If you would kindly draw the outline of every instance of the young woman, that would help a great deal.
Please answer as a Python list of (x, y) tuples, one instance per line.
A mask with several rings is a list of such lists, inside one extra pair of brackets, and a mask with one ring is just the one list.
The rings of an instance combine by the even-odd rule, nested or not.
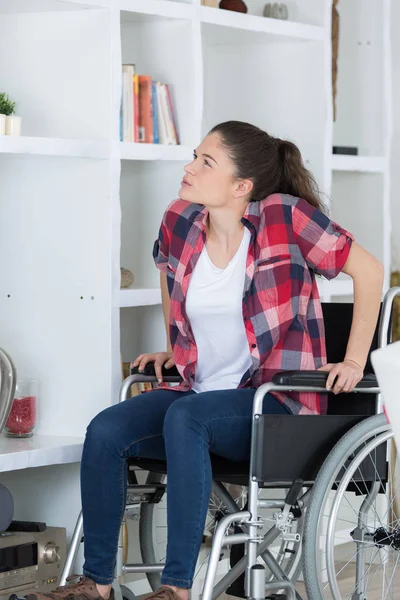
[[(139, 356), (134, 363), (141, 371), (149, 361), (154, 362), (160, 388), (110, 407), (100, 413), (88, 426), (82, 459), (81, 477), (85, 546), (84, 577), (76, 584), (57, 589), (52, 595), (36, 594), (28, 596), (29, 600), (72, 598), (83, 600), (101, 600), (111, 596), (118, 536), (125, 503), (128, 457), (168, 458), (168, 541), (166, 565), (162, 577), (162, 587), (150, 596), (159, 600), (187, 600), (202, 537), (212, 482), (209, 452), (238, 462), (249, 459), (252, 403), (256, 388), (281, 370), (318, 369), (329, 371), (327, 389), (350, 392), (362, 377), (379, 310), (383, 276), (381, 263), (353, 241), (353, 236), (323, 214), (314, 180), (304, 166), (298, 148), (292, 143), (271, 136), (251, 124), (232, 121), (215, 126), (194, 152), (193, 161), (186, 166), (178, 197), (166, 210), (154, 249), (154, 259), (161, 272), (162, 301), (167, 331), (167, 351)], [(315, 275), (333, 278), (343, 271), (354, 279), (354, 316), (345, 359), (340, 364), (326, 364), (323, 321)], [(265, 397), (263, 411), (267, 414), (317, 414), (326, 411), (326, 396), (314, 393), (270, 394)], [(177, 366), (183, 382), (172, 390), (162, 384), (161, 366)]]

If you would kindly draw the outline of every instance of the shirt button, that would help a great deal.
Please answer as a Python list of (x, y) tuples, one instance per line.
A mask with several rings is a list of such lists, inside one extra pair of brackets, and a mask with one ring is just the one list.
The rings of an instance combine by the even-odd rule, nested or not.
[(256, 348), (256, 344), (252, 344), (252, 348)]

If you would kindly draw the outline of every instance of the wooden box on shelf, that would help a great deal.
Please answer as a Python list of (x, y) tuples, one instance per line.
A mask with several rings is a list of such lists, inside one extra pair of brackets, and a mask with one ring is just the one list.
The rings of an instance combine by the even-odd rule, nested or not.
[(201, 0), (202, 7), (203, 6), (205, 6), (217, 8), (219, 7), (219, 0)]

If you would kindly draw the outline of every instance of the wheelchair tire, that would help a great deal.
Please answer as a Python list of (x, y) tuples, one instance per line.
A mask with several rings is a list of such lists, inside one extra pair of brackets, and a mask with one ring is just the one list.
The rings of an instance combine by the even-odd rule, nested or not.
[[(376, 573), (376, 555), (380, 559), (382, 551), (400, 554), (400, 544), (394, 541), (400, 536), (399, 521), (390, 521), (387, 508), (381, 506), (387, 486), (393, 484), (389, 470), (387, 479), (388, 483), (383, 483), (380, 474), (380, 465), (387, 460), (387, 442), (393, 434), (384, 414), (379, 414), (366, 419), (354, 427), (337, 443), (324, 462), (313, 486), (312, 495), (306, 514), (303, 543), (303, 571), (308, 600), (319, 600), (352, 598), (356, 596), (356, 586), (358, 581), (369, 583)], [(365, 480), (359, 465), (367, 462), (371, 469), (375, 466), (376, 472), (375, 478)], [(339, 590), (339, 586), (344, 580), (346, 587), (354, 575), (356, 583), (348, 593)], [(373, 521), (368, 521), (372, 505), (371, 496), (374, 500), (378, 498), (378, 507), (373, 515)], [(375, 537), (380, 529), (384, 530), (382, 542)], [(393, 503), (393, 490), (391, 490), (389, 508)], [(360, 463), (362, 452), (366, 452), (364, 462)], [(337, 547), (338, 558), (340, 562), (336, 562), (334, 552)], [(357, 571), (360, 567), (362, 578), (358, 580)], [(389, 523), (385, 529), (383, 525), (389, 518)], [(339, 503), (342, 499), (346, 501), (342, 507)], [(326, 578), (323, 573), (326, 560)], [(345, 563), (347, 550), (350, 557)], [(382, 445), (380, 457), (377, 449)], [(357, 474), (351, 482), (352, 474)], [(356, 520), (354, 527), (351, 518)], [(336, 564), (340, 570), (336, 573)], [(360, 523), (360, 515), (364, 522)], [(340, 582), (340, 574), (344, 579)], [(352, 554), (355, 546), (356, 553)], [(367, 569), (368, 559), (370, 563)]]

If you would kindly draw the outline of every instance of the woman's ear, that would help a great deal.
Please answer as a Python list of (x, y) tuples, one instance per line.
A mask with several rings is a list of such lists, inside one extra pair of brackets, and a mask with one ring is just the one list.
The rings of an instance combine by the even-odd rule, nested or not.
[(235, 185), (234, 192), (236, 197), (241, 197), (246, 196), (250, 194), (253, 188), (253, 182), (249, 179), (241, 179), (243, 180), (238, 180)]

